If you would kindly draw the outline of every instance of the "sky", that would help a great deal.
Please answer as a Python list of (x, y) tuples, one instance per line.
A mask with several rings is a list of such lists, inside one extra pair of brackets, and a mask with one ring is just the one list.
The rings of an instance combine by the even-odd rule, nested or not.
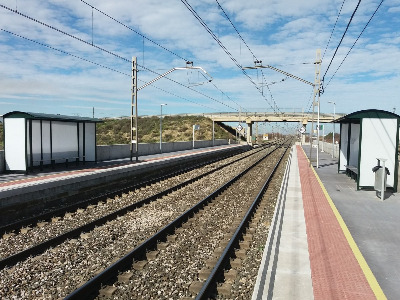
[[(224, 112), (293, 112), (312, 111), (313, 86), (268, 68), (254, 70), (242, 68), (254, 66), (256, 59), (314, 84), (318, 69), (323, 89), (320, 99), (320, 110), (324, 113), (333, 113), (333, 101), (337, 113), (349, 113), (364, 109), (380, 109), (400, 113), (400, 0), (368, 0), (306, 0), (217, 0), (113, 0), (63, 0), (0, 0), (0, 115), (13, 111), (20, 111), (83, 116), (99, 118), (129, 116), (131, 108), (132, 68), (132, 57), (137, 57), (139, 88), (147, 82), (174, 68), (187, 66), (187, 60), (200, 69), (175, 70), (165, 77), (138, 91), (138, 115), (158, 115), (163, 103), (163, 114), (213, 113)], [(320, 52), (321, 63), (316, 65), (318, 48)]]

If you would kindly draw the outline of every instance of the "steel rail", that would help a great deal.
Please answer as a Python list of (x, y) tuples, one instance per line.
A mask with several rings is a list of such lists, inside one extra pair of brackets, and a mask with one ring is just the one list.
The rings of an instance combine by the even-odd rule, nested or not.
[(0, 270), (8, 266), (12, 266), (28, 257), (42, 253), (50, 247), (56, 246), (68, 239), (78, 236), (83, 232), (87, 232), (94, 229), (96, 226), (100, 226), (111, 220), (116, 219), (116, 218), (142, 206), (158, 199), (162, 197), (194, 182), (217, 171), (226, 167), (231, 164), (260, 152), (258, 151), (246, 155), (231, 162), (222, 165), (214, 169), (187, 180), (156, 194), (134, 203), (126, 206), (111, 213), (85, 224), (56, 236), (45, 241), (0, 260)]
[(30, 225), (35, 225), (39, 222), (49, 220), (54, 217), (62, 216), (67, 212), (73, 211), (99, 201), (103, 201), (109, 198), (114, 198), (130, 191), (131, 190), (146, 186), (182, 174), (212, 163), (231, 157), (240, 153), (234, 152), (235, 153), (229, 152), (228, 154), (209, 161), (204, 161), (194, 165), (190, 165), (189, 167), (153, 178), (139, 182), (135, 184), (131, 185), (98, 195), (87, 197), (79, 197), (77, 201), (73, 204), (41, 214), (15, 222), (6, 225), (0, 226), (0, 235), (9, 232), (14, 232), (20, 230), (22, 227)]
[(211, 272), (208, 278), (204, 283), (201, 289), (195, 298), (196, 300), (209, 299), (216, 290), (218, 281), (222, 279), (224, 272), (225, 268), (229, 265), (230, 258), (235, 255), (235, 249), (239, 247), (239, 241), (243, 238), (243, 234), (245, 231), (255, 211), (265, 192), (268, 187), (271, 180), (283, 158), (290, 146), (290, 143), (274, 167), (273, 170), (266, 180), (252, 204), (249, 208), (235, 232)]
[(141, 244), (136, 247), (130, 252), (84, 284), (64, 298), (65, 300), (92, 299), (97, 295), (102, 285), (115, 281), (116, 278), (119, 273), (131, 267), (133, 262), (143, 260), (146, 256), (146, 252), (156, 248), (158, 242), (166, 240), (168, 235), (173, 234), (177, 228), (181, 227), (184, 222), (185, 222), (199, 211), (203, 207), (213, 200), (230, 186), (262, 161), (277, 149), (279, 148), (277, 147), (259, 159), (254, 163), (232, 179), (221, 186), (191, 208), (171, 222)]

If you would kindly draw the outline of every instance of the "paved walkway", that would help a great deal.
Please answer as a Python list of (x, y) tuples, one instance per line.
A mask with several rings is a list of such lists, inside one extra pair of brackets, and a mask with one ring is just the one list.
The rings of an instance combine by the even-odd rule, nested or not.
[(271, 225), (259, 272), (258, 278), (252, 299), (312, 299), (313, 292), (312, 287), (310, 263), (308, 252), (306, 229), (302, 199), (302, 190), (299, 173), (297, 152), (297, 148), (293, 147), (291, 152), (289, 158), (277, 203), (275, 212)]
[(355, 182), (345, 175), (337, 173), (337, 162), (325, 153), (320, 153), (321, 164), (319, 169), (311, 168), (306, 155), (310, 150), (303, 151), (300, 146), (292, 147), (291, 160), (287, 167), (263, 256), (263, 261), (259, 270), (259, 275), (253, 294), (253, 299), (387, 299), (400, 299), (400, 291), (398, 287), (400, 267), (400, 259), (396, 258), (400, 244), (399, 223), (400, 205), (398, 194), (392, 195), (382, 203), (373, 191), (357, 191)]

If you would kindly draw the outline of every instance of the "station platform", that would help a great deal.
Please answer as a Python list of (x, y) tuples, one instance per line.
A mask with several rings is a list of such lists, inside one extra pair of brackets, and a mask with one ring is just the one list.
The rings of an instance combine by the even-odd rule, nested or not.
[(61, 180), (70, 176), (83, 176), (86, 174), (98, 171), (111, 170), (117, 168), (125, 168), (139, 164), (179, 158), (188, 156), (231, 148), (239, 147), (242, 145), (236, 144), (229, 145), (202, 148), (187, 150), (143, 156), (139, 156), (137, 162), (134, 156), (132, 161), (128, 158), (105, 161), (80, 163), (77, 167), (74, 162), (70, 162), (68, 168), (63, 164), (61, 164), (54, 169), (48, 166), (41, 172), (37, 166), (33, 171), (26, 174), (18, 173), (4, 173), (0, 174), (0, 192), (9, 189), (15, 188), (19, 186), (28, 185), (44, 181), (52, 181), (52, 179)]
[[(310, 147), (297, 145), (292, 148), (275, 210), (253, 294), (252, 299), (400, 299), (400, 290), (398, 286), (400, 278), (400, 260), (397, 255), (400, 248), (400, 230), (398, 230), (400, 210), (400, 198), (398, 194), (386, 193), (385, 200), (381, 201), (373, 190), (357, 190), (355, 181), (344, 174), (338, 173), (337, 160), (325, 153), (319, 153), (319, 167), (311, 166), (307, 156)], [(316, 157), (316, 149), (313, 149), (312, 158)]]

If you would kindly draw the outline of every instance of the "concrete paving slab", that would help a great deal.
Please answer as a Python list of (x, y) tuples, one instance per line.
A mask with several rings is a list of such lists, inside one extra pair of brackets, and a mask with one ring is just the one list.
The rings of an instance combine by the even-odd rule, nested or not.
[(302, 199), (301, 194), (302, 193), (297, 162), (297, 149), (293, 147), (285, 173), (270, 229), (258, 275), (257, 281), (254, 289), (252, 299), (313, 299), (313, 294), (310, 265)]
[[(315, 169), (331, 198), (342, 217), (372, 272), (375, 276), (384, 293), (388, 299), (400, 299), (400, 290), (399, 286), (400, 276), (400, 260), (398, 253), (400, 246), (400, 198), (399, 194), (386, 193), (385, 198), (383, 202), (378, 198), (375, 191), (371, 190), (357, 190), (355, 181), (349, 177), (337, 171), (337, 159), (332, 159), (331, 156), (325, 153), (319, 153), (323, 163)], [(309, 156), (310, 146), (303, 146), (305, 153)], [(316, 157), (316, 149), (313, 149), (312, 157)]]

